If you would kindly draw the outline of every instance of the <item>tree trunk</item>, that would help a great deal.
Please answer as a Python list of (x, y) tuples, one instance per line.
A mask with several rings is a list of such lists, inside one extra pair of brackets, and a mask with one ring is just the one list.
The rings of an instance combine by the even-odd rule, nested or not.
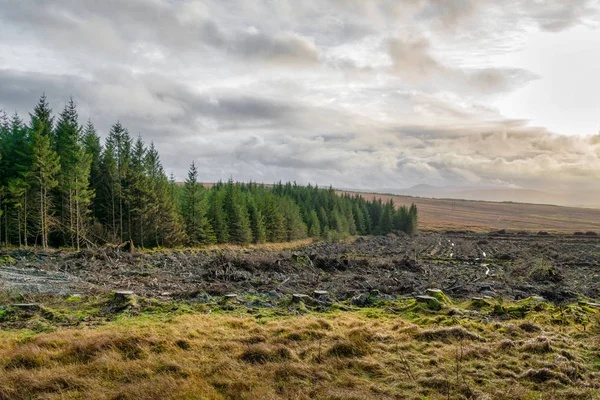
[(70, 188), (69, 193), (69, 199), (68, 203), (69, 211), (69, 216), (70, 234), (69, 234), (71, 241), (71, 248), (75, 247), (74, 239), (75, 240), (74, 236), (74, 232), (75, 230), (73, 226), (73, 192)]
[(17, 217), (18, 235), (18, 240), (19, 246), (20, 248), (22, 244), (21, 237), (21, 214), (19, 209), (17, 209)]
[(78, 179), (76, 175), (75, 182), (76, 188), (75, 192), (76, 202), (76, 248), (78, 252), (80, 249), (80, 221), (79, 200), (79, 194)]
[(27, 221), (28, 217), (27, 212), (27, 192), (25, 192), (23, 200), (23, 204), (24, 216), (23, 220), (24, 228), (24, 242), (26, 248), (28, 245), (28, 240)]
[(116, 226), (115, 203), (115, 197), (114, 188), (111, 188), (112, 211), (112, 222), (113, 232), (112, 230), (113, 236), (113, 240), (115, 240), (117, 236)]

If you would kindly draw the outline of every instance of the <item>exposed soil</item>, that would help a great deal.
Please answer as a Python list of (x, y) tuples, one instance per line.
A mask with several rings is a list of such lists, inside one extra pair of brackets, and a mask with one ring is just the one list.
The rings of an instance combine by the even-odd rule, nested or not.
[(370, 294), (384, 300), (390, 296), (423, 294), (427, 288), (438, 287), (453, 298), (501, 296), (507, 299), (518, 299), (537, 295), (554, 302), (576, 301), (578, 295), (594, 298), (600, 298), (600, 237), (577, 235), (520, 234), (504, 233), (478, 234), (467, 232), (445, 232), (441, 233), (422, 233), (414, 237), (402, 236), (363, 238), (343, 243), (317, 243), (291, 251), (279, 252), (260, 250), (236, 251), (168, 251), (133, 254), (112, 249), (86, 250), (78, 253), (17, 250), (0, 252), (0, 290), (16, 291), (25, 294), (85, 294), (102, 293), (117, 289), (129, 289), (142, 296), (157, 297), (194, 298), (198, 296), (231, 293), (255, 294), (275, 298), (292, 293), (312, 294), (314, 290), (324, 290), (339, 300), (354, 298), (359, 304), (361, 295)]

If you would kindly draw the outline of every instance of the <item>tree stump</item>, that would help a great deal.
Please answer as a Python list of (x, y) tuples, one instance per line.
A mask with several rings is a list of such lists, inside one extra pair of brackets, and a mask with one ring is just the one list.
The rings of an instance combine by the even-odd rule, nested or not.
[(328, 292), (323, 290), (315, 290), (313, 293), (315, 298), (320, 299), (318, 298), (323, 298), (328, 296)]
[(437, 299), (436, 298), (431, 296), (422, 295), (420, 296), (416, 296), (415, 300), (416, 298), (417, 303), (421, 303), (425, 305), (426, 305), (426, 307), (432, 310), (439, 310), (443, 308), (443, 304)]
[(473, 297), (471, 301), (471, 305), (476, 308), (480, 308), (489, 307), (491, 304), (487, 302), (484, 298), (478, 297)]
[(426, 295), (429, 296), (436, 298), (438, 301), (444, 304), (450, 304), (452, 303), (450, 299), (446, 296), (442, 290), (433, 288), (428, 288), (430, 289), (426, 289)]
[(228, 293), (230, 294), (226, 294), (223, 296), (225, 301), (230, 301), (238, 299), (239, 296), (237, 294), (233, 293)]
[(131, 301), (134, 295), (134, 292), (129, 290), (118, 290), (120, 291), (116, 291), (114, 297), (115, 301), (119, 302), (124, 303)]

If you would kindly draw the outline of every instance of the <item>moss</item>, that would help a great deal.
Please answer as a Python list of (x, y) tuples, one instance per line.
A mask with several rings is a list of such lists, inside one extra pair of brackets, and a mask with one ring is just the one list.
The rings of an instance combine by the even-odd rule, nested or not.
[(442, 291), (438, 289), (428, 289), (426, 292), (427, 295), (433, 297), (439, 301), (441, 303), (447, 305), (453, 304), (451, 299)]

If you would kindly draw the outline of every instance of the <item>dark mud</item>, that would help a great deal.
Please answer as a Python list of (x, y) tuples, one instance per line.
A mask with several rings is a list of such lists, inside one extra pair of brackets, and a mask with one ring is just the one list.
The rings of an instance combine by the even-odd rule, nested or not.
[(402, 236), (363, 238), (343, 243), (316, 243), (293, 251), (273, 252), (260, 250), (238, 251), (167, 251), (133, 254), (113, 249), (87, 250), (78, 253), (14, 250), (0, 252), (0, 289), (27, 294), (96, 294), (118, 289), (129, 289), (142, 296), (192, 299), (200, 296), (232, 293), (255, 294), (275, 298), (294, 293), (312, 294), (314, 290), (324, 290), (337, 300), (353, 298), (360, 304), (361, 295), (370, 294), (382, 300), (395, 296), (423, 294), (427, 288), (438, 288), (455, 299), (485, 296), (512, 299), (540, 296), (554, 302), (576, 301), (578, 297), (600, 298), (600, 238), (594, 236), (502, 233), (480, 234), (465, 232), (440, 233), (422, 233), (414, 237)]

